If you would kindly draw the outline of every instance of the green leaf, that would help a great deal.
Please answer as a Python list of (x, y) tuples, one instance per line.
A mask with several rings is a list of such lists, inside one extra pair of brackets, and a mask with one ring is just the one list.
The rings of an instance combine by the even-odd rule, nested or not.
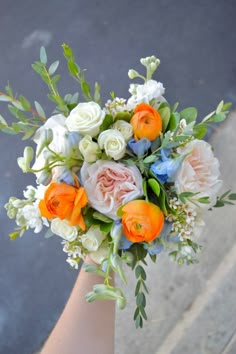
[(141, 265), (138, 265), (135, 269), (135, 274), (136, 278), (140, 278), (139, 277), (143, 280), (146, 280), (146, 273), (144, 269)]
[(147, 319), (147, 315), (145, 311), (145, 308), (144, 307), (140, 307), (139, 309), (142, 316), (146, 321)]
[(40, 58), (41, 64), (42, 62), (45, 66), (47, 63), (47, 56), (45, 48), (42, 46), (40, 50)]
[(77, 76), (79, 72), (79, 69), (77, 65), (74, 61), (70, 60), (68, 60), (67, 64), (69, 72), (74, 76)]
[(52, 79), (51, 77), (51, 83), (55, 86), (58, 81), (59, 81), (61, 76), (59, 74), (55, 75)]
[(31, 106), (30, 102), (23, 96), (21, 96), (23, 95), (19, 96), (19, 99), (23, 108), (27, 111), (30, 110)]
[(41, 105), (36, 101), (34, 102), (37, 113), (42, 117), (46, 118), (46, 115)]
[(224, 106), (224, 101), (222, 100), (218, 105), (216, 109), (216, 114), (222, 113), (221, 112)]
[(179, 102), (177, 102), (173, 105), (172, 109), (172, 113), (174, 113), (177, 109), (179, 105)]
[(227, 111), (228, 111), (228, 110), (232, 105), (232, 103), (230, 102), (228, 102), (224, 104), (222, 108), (222, 111), (225, 111), (223, 112)]
[(20, 236), (20, 231), (15, 231), (11, 233), (10, 232), (9, 236), (11, 240), (14, 240)]
[(34, 134), (37, 127), (33, 128), (32, 129), (27, 131), (26, 133), (25, 131), (24, 137), (23, 135), (22, 140), (26, 140), (32, 137), (33, 133)]
[(11, 100), (8, 96), (2, 95), (0, 93), (0, 101), (5, 102), (11, 102)]
[(143, 292), (139, 292), (136, 298), (136, 304), (139, 308), (141, 307), (145, 307), (146, 305), (146, 300), (145, 296)]
[(37, 73), (41, 75), (41, 78), (44, 74), (45, 76), (45, 71), (41, 63), (40, 62), (40, 66), (38, 63), (33, 63), (32, 66), (33, 70)]
[(71, 48), (70, 47), (70, 46), (65, 43), (63, 43), (62, 46), (65, 57), (69, 58), (73, 57), (73, 53)]
[(215, 115), (208, 120), (208, 122), (214, 123), (218, 123), (224, 121), (226, 118), (226, 114), (224, 113), (219, 113)]
[(7, 123), (4, 118), (0, 115), (0, 123), (2, 123), (2, 124), (7, 126)]
[(83, 92), (86, 96), (90, 95), (91, 90), (89, 84), (85, 81), (84, 80), (81, 84), (81, 88)]
[(209, 204), (210, 200), (209, 202), (209, 197), (207, 196), (208, 197), (204, 197), (197, 199), (198, 202), (204, 204)]
[(49, 75), (52, 76), (56, 71), (59, 65), (59, 61), (58, 60), (54, 62), (50, 65), (50, 66), (48, 70)]
[(188, 107), (190, 108), (186, 108), (179, 113), (181, 119), (185, 119), (187, 123), (188, 124), (194, 121), (196, 121), (198, 112), (197, 113), (197, 109), (194, 107)]
[(5, 88), (6, 91), (8, 95), (12, 98), (14, 98), (13, 91), (9, 83), (9, 81)]
[(168, 130), (173, 131), (175, 131), (179, 123), (180, 119), (180, 114), (176, 112), (174, 113), (172, 113), (170, 117), (169, 125), (168, 126)]
[(95, 81), (94, 88), (94, 101), (98, 103), (100, 103), (101, 96), (100, 93), (100, 85), (96, 82)]
[(149, 178), (151, 179), (148, 179), (148, 184), (156, 196), (159, 197), (160, 193), (160, 186), (158, 182), (153, 178)]
[(113, 117), (110, 115), (106, 115), (101, 126), (100, 127), (100, 132), (101, 132), (108, 129), (109, 128), (112, 123), (113, 125)]
[(157, 156), (153, 155), (150, 155), (146, 157), (143, 161), (145, 163), (150, 163), (154, 162), (158, 159)]
[(231, 193), (228, 198), (230, 199), (228, 200), (236, 200), (236, 193)]
[(110, 223), (114, 221), (105, 215), (97, 211), (96, 210), (93, 214), (93, 218), (97, 220), (99, 220), (106, 223)]
[(216, 207), (224, 207), (224, 202), (220, 200), (217, 200), (215, 205), (213, 206)]
[(112, 223), (103, 223), (99, 224), (99, 227), (102, 232), (108, 233), (110, 232), (113, 225), (113, 221)]
[(201, 140), (206, 135), (207, 131), (207, 126), (204, 124), (197, 124), (199, 125), (195, 125), (193, 129), (194, 135), (194, 136), (196, 139), (200, 139)]
[(5, 133), (12, 134), (10, 135), (15, 135), (19, 133), (15, 131), (11, 128), (0, 123), (0, 130)]
[(137, 296), (140, 291), (142, 283), (143, 282), (139, 280), (137, 283), (135, 290), (135, 296)]
[(171, 114), (171, 111), (169, 107), (167, 106), (165, 107), (164, 107), (158, 110), (159, 114), (160, 113), (162, 120), (162, 131), (165, 132), (169, 123)]
[(123, 120), (129, 122), (131, 118), (131, 114), (129, 112), (123, 111), (125, 112), (118, 112), (115, 117), (115, 121), (118, 120)]

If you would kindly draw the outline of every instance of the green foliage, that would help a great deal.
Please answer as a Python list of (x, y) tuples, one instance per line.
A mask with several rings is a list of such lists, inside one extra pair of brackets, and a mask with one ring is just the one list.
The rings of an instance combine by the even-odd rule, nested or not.
[(68, 108), (65, 102), (61, 96), (60, 95), (57, 87), (57, 83), (60, 79), (60, 75), (56, 74), (55, 74), (57, 69), (59, 65), (59, 61), (56, 61), (52, 63), (49, 67), (48, 69), (47, 65), (47, 61), (48, 63), (46, 51), (44, 47), (42, 47), (40, 51), (40, 61), (36, 61), (36, 62), (32, 64), (32, 68), (33, 68), (35, 72), (39, 74), (41, 78), (47, 85), (49, 89), (50, 93), (48, 94), (48, 98), (57, 105), (56, 107), (56, 111), (60, 112), (67, 116), (69, 112)]
[(231, 193), (231, 190), (228, 190), (219, 197), (217, 197), (217, 200), (215, 205), (213, 206), (216, 207), (222, 207), (226, 205), (232, 205), (236, 204), (233, 202), (236, 201), (236, 193)]
[(64, 55), (67, 61), (67, 66), (68, 70), (71, 75), (80, 85), (81, 90), (84, 97), (87, 101), (91, 101), (93, 100), (98, 103), (101, 104), (100, 88), (99, 84), (96, 82), (94, 86), (94, 93), (92, 96), (91, 92), (91, 88), (89, 84), (86, 80), (85, 74), (85, 70), (81, 70), (78, 64), (76, 63), (73, 51), (72, 50), (69, 45), (64, 43), (62, 46)]
[(159, 114), (160, 113), (162, 120), (162, 131), (165, 132), (168, 126), (170, 119), (171, 115), (171, 111), (169, 106), (164, 106), (166, 107), (160, 108), (158, 110)]
[(179, 111), (180, 117), (180, 119), (185, 119), (187, 123), (188, 124), (192, 122), (196, 121), (198, 112), (197, 113), (197, 109), (194, 107), (188, 107), (190, 108), (186, 108), (180, 112)]
[(135, 269), (135, 276), (137, 280), (137, 282), (135, 290), (136, 304), (136, 308), (134, 314), (134, 319), (136, 326), (136, 328), (142, 328), (143, 326), (143, 320), (147, 320), (147, 315), (145, 310), (146, 306), (146, 299), (145, 292), (147, 295), (148, 291), (147, 287), (145, 283), (146, 279), (146, 273), (143, 267), (139, 264), (138, 264)]
[(113, 117), (111, 115), (107, 114), (104, 119), (102, 125), (100, 127), (100, 132), (101, 132), (108, 129), (113, 123)]

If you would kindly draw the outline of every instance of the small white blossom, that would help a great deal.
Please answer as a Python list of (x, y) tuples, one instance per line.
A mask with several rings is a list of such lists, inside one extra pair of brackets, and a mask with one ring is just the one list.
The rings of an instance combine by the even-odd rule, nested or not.
[(127, 111), (126, 99), (116, 97), (114, 100), (108, 100), (105, 105), (105, 107), (104, 109), (105, 113), (110, 114), (114, 116), (118, 113), (122, 112)]

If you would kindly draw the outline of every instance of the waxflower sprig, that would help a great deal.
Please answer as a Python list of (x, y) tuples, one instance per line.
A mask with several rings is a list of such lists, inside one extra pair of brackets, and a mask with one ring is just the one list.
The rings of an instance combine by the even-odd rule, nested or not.
[[(35, 174), (35, 186), (27, 186), (23, 194), (23, 198), (11, 197), (5, 206), (8, 217), (15, 220), (17, 226), (10, 236), (11, 240), (22, 236), (29, 228), (37, 234), (46, 229), (45, 237), (60, 237), (67, 263), (76, 270), (88, 257), (93, 263), (84, 264), (85, 271), (99, 275), (102, 279), (101, 284), (96, 284), (86, 296), (88, 302), (104, 299), (116, 301), (119, 308), (123, 309), (126, 305), (125, 291), (121, 288), (129, 283), (126, 274), (127, 265), (134, 271), (137, 283), (134, 291), (135, 301), (134, 321), (137, 328), (141, 328), (148, 317), (146, 310), (148, 290), (146, 285), (148, 257), (155, 263), (159, 254), (165, 251), (180, 265), (197, 263), (196, 255), (202, 249), (197, 240), (205, 225), (204, 218), (206, 211), (226, 205), (234, 205), (235, 193), (228, 191), (218, 196), (221, 186), (219, 162), (213, 153), (211, 145), (203, 139), (210, 127), (226, 119), (231, 104), (221, 101), (215, 110), (201, 120), (195, 107), (189, 107), (179, 110), (179, 102), (172, 105), (165, 99), (165, 87), (152, 77), (160, 65), (160, 60), (153, 55), (139, 60), (145, 70), (144, 74), (130, 68), (128, 77), (142, 82), (130, 84), (128, 99), (118, 97), (111, 91), (111, 98), (102, 104), (99, 85), (96, 81), (93, 88), (86, 80), (85, 73), (76, 62), (74, 53), (66, 43), (62, 46), (69, 73), (78, 84), (82, 99), (78, 92), (69, 93), (62, 97), (58, 89), (59, 73), (59, 60), (48, 64), (48, 57), (45, 48), (40, 49), (40, 58), (32, 66), (49, 88), (48, 98), (56, 105), (52, 115), (48, 117), (39, 103), (35, 101), (34, 106), (23, 96), (14, 95), (10, 85), (6, 85), (6, 93), (0, 91), (0, 101), (7, 102), (9, 110), (18, 120), (9, 126), (5, 119), (0, 115), (0, 130), (12, 134), (23, 133), (23, 139), (32, 138), (36, 148), (26, 146), (22, 156), (16, 161), (23, 172)], [(116, 272), (122, 282), (120, 288), (111, 283), (111, 271)]]

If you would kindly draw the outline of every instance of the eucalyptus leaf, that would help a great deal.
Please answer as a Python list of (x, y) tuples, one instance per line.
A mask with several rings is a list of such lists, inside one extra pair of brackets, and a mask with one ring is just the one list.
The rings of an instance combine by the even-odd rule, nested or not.
[(46, 117), (46, 115), (43, 108), (42, 107), (39, 102), (36, 101), (34, 102), (37, 113), (42, 117)]
[(160, 109), (158, 109), (159, 114), (160, 113), (162, 120), (162, 131), (165, 132), (168, 126), (171, 114), (171, 110), (170, 110), (169, 106), (165, 106), (167, 107), (164, 107)]
[(59, 61), (58, 60), (54, 62), (50, 65), (50, 66), (48, 70), (49, 75), (52, 76), (56, 71), (59, 65)]
[(41, 64), (42, 62), (45, 66), (47, 63), (47, 56), (45, 48), (42, 46), (40, 50), (40, 58)]
[(185, 119), (187, 123), (188, 124), (194, 121), (196, 121), (198, 112), (197, 113), (197, 109), (194, 107), (189, 107), (187, 108), (186, 108), (179, 113), (181, 119)]

